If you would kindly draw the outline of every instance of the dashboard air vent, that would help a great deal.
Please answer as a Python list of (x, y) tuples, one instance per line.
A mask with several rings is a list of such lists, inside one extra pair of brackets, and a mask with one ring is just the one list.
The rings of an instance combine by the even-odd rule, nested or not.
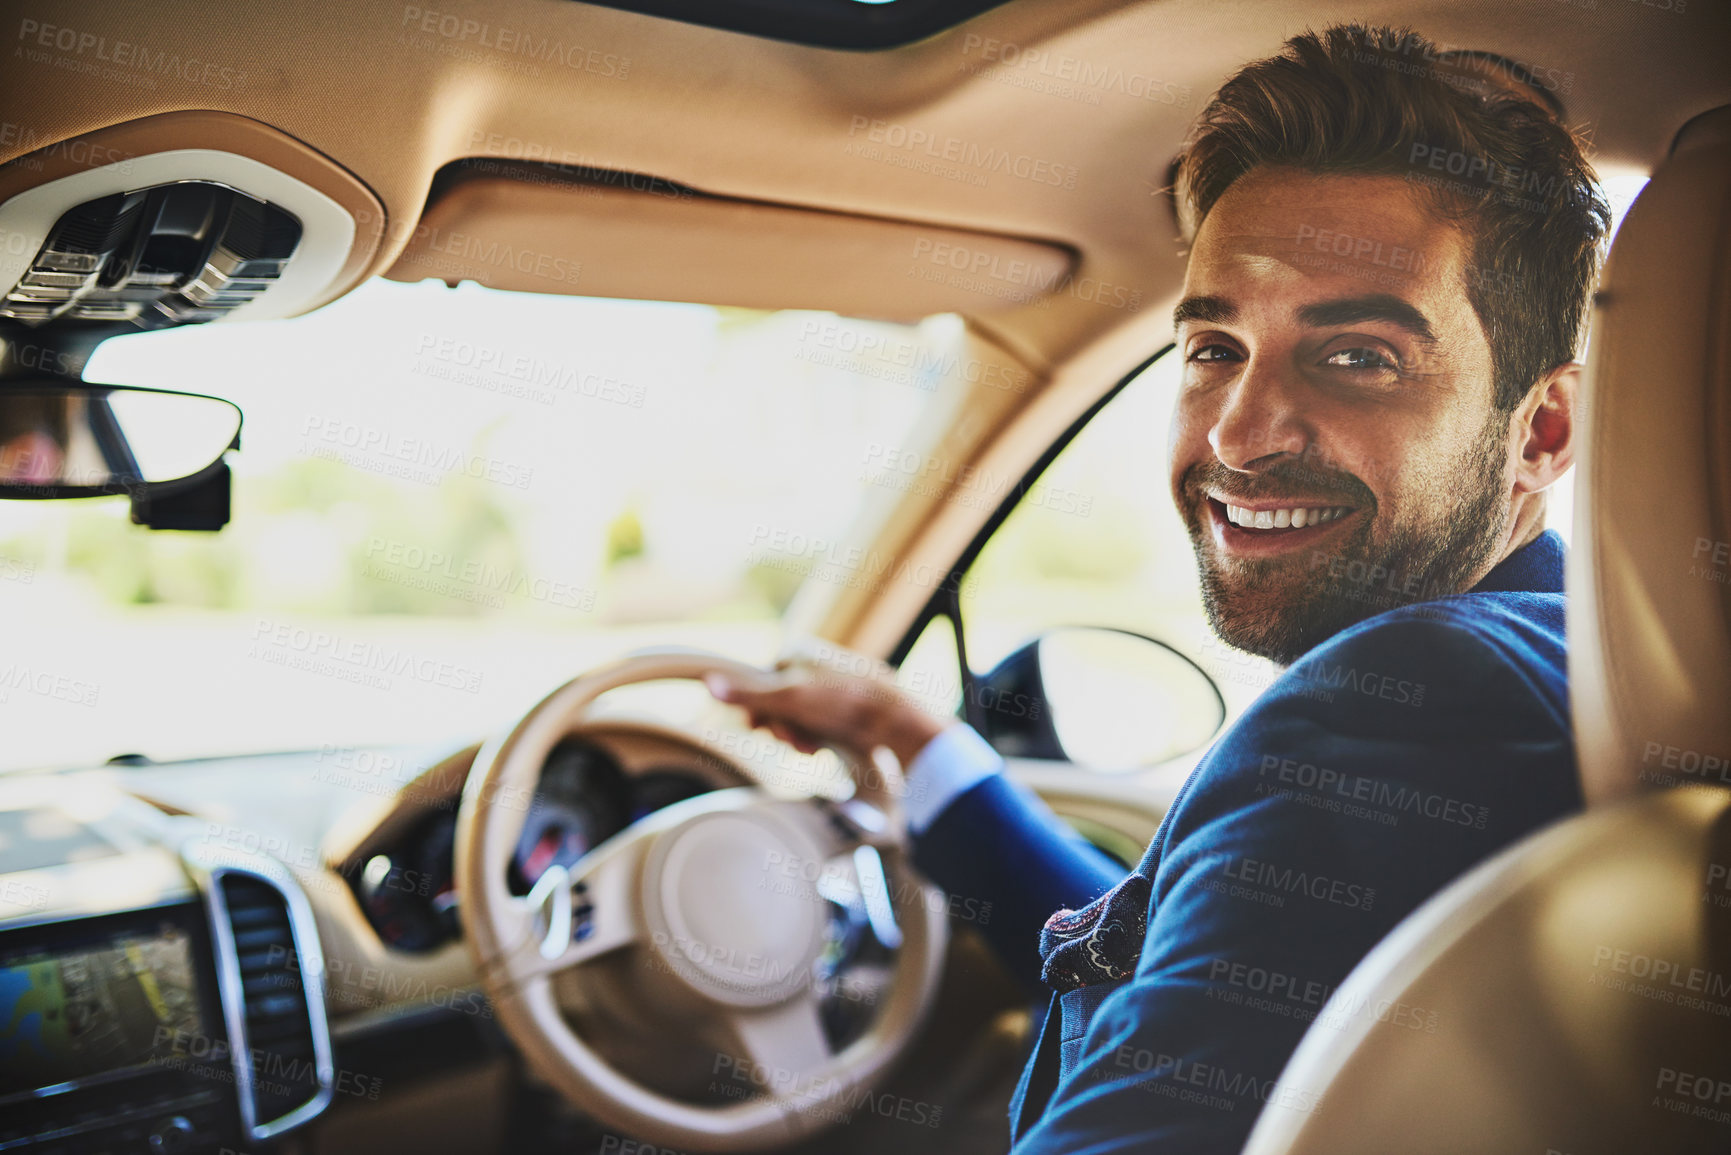
[(322, 1107), (329, 1096), (330, 1068), (328, 1042), (323, 1033), (322, 993), (316, 990), (322, 968), (315, 962), (309, 966), (313, 991), (303, 979), (302, 943), (288, 896), (265, 877), (236, 871), (222, 871), (215, 880), (230, 933), (237, 989), (231, 992), (231, 1021), (237, 1082), (242, 1095), (242, 1116), (254, 1136), (267, 1136), (286, 1129)]

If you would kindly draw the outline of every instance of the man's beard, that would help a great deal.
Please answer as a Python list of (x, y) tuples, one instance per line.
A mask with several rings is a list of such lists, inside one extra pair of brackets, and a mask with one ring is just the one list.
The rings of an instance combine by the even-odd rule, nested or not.
[[(1196, 553), (1205, 608), (1214, 632), (1230, 645), (1286, 666), (1321, 642), (1353, 624), (1399, 606), (1461, 592), (1499, 548), (1509, 518), (1504, 483), (1506, 415), (1496, 413), (1475, 448), (1449, 477), (1449, 487), (1461, 497), (1429, 524), (1398, 526), (1380, 546), (1371, 540), (1377, 509), (1373, 493), (1358, 479), (1300, 463), (1282, 463), (1249, 481), (1216, 462), (1190, 468), (1183, 479), (1184, 515)], [(1222, 560), (1214, 551), (1202, 494), (1211, 486), (1224, 494), (1247, 499), (1300, 494), (1358, 508), (1360, 521), (1348, 536), (1324, 550), (1302, 551), (1288, 557)]]

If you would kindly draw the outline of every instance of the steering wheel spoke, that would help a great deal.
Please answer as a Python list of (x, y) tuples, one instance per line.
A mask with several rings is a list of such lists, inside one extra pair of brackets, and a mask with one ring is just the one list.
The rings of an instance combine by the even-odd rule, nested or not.
[(518, 980), (547, 976), (590, 961), (639, 941), (645, 932), (637, 910), (636, 877), (642, 853), (642, 843), (628, 840), (601, 846), (570, 868), (552, 865), (540, 877), (529, 895), (517, 901), (525, 937), (511, 966)]
[(821, 1074), (832, 1055), (823, 1029), (815, 990), (809, 986), (789, 1000), (768, 1008), (733, 1011), (727, 1018), (742, 1050), (735, 1060), (743, 1060), (747, 1069), (734, 1075), (749, 1079), (753, 1084), (792, 1098), (810, 1098), (822, 1081)]

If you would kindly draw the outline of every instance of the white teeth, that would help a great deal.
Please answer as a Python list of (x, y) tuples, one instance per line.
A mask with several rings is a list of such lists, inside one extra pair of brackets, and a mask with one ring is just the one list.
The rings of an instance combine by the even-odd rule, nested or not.
[(1269, 529), (1302, 528), (1332, 521), (1352, 511), (1346, 507), (1294, 507), (1276, 510), (1252, 511), (1244, 507), (1226, 504), (1226, 516), (1230, 523), (1248, 528)]

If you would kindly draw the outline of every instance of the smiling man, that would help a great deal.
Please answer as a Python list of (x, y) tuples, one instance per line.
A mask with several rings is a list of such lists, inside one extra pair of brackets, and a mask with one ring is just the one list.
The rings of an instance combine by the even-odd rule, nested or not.
[(1171, 492), (1190, 530), (1211, 625), (1224, 640), (1287, 668), (1196, 767), (1136, 870), (1125, 877), (1001, 774), (1002, 760), (971, 731), (862, 682), (792, 671), (782, 687), (756, 695), (717, 683), (711, 689), (799, 746), (889, 747), (908, 770), (907, 810), (921, 867), (947, 890), (996, 904), (988, 933), (1011, 970), (1056, 992), (1011, 1111), (1016, 1153), (1236, 1152), (1260, 1112), (1325, 1108), (1275, 1084), (1300, 1035), (1366, 1017), (1376, 1030), (1448, 1030), (1424, 1007), (1323, 1006), (1357, 961), (1405, 915), (1476, 862), (1580, 806), (1567, 705), (1560, 539), (1545, 524), (1545, 491), (1572, 463), (1578, 344), (1610, 216), (1576, 141), (1505, 67), (1450, 55), (1403, 31), (1344, 27), (1293, 38), (1279, 56), (1247, 66), (1208, 105), (1178, 167), (1178, 198), (1191, 252), (1175, 325), (1185, 372), (1171, 431)]

